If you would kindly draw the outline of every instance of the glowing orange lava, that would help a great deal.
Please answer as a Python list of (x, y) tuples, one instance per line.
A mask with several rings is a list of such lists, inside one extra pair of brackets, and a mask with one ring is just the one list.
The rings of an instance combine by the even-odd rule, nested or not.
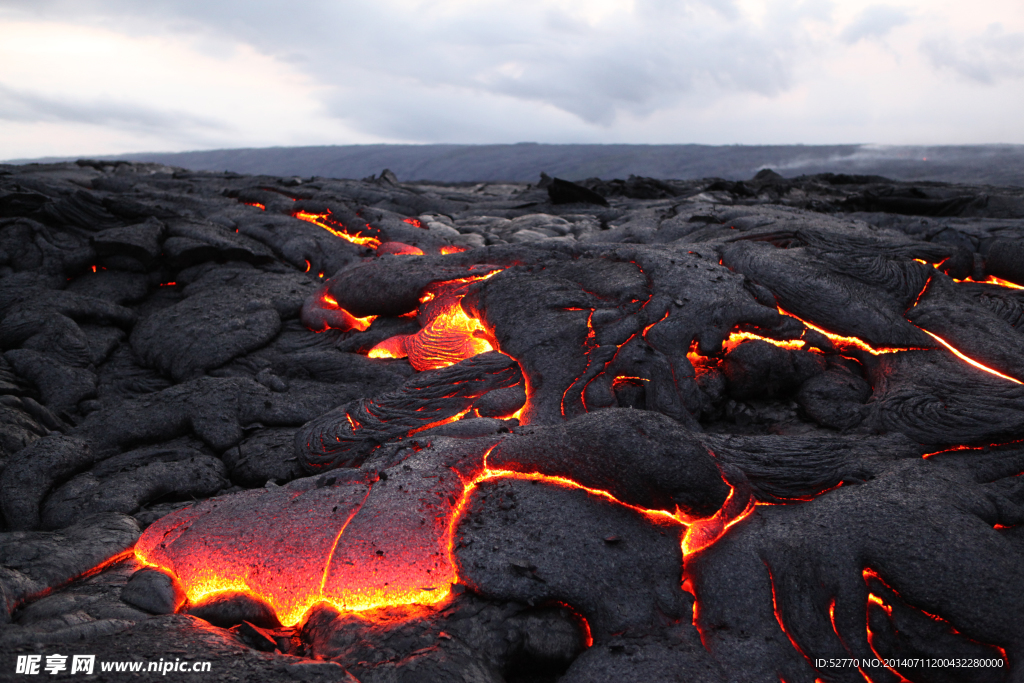
[(321, 298), (321, 302), (328, 310), (336, 310), (340, 312), (342, 319), (342, 325), (336, 329), (347, 331), (353, 329), (360, 331), (364, 331), (368, 329), (377, 316), (356, 317), (344, 309), (340, 308), (337, 301), (327, 293), (324, 293)]
[(369, 236), (364, 236), (357, 234), (353, 235), (346, 231), (340, 223), (330, 218), (331, 212), (327, 211), (323, 213), (316, 214), (304, 211), (298, 211), (292, 214), (295, 218), (309, 222), (322, 228), (333, 234), (354, 244), (365, 246), (374, 249), (380, 246), (381, 242), (378, 238)]
[(785, 634), (794, 649), (813, 667), (813, 661), (803, 650), (787, 629), (784, 623), (781, 612), (778, 605), (773, 574), (769, 566), (765, 563), (769, 578), (772, 594), (772, 604), (774, 614), (781, 631)]
[[(976, 280), (969, 276), (962, 279), (953, 279), (958, 283), (966, 283), (989, 284), (1007, 288), (1024, 290), (1024, 286), (1002, 279), (990, 274), (985, 280)], [(915, 259), (913, 260), (926, 265), (931, 265), (938, 270), (948, 258), (936, 263), (929, 263), (921, 259)]]
[(377, 256), (390, 255), (425, 255), (421, 248), (400, 242), (383, 242), (377, 249)]
[[(733, 331), (723, 345), (723, 351), (728, 351), (733, 349), (737, 346), (746, 341), (757, 340), (764, 341), (783, 349), (792, 350), (800, 350), (804, 349), (806, 343), (802, 340), (779, 340), (766, 337), (749, 332)], [(818, 349), (812, 349), (814, 352)]]
[(984, 280), (975, 280), (969, 277), (961, 280), (955, 280), (955, 282), (961, 283), (966, 282), (970, 283), (989, 284), (1012, 289), (1024, 290), (1024, 286), (990, 275)]
[[(866, 619), (866, 629), (868, 644), (876, 659), (880, 661), (886, 669), (898, 677), (900, 683), (912, 683), (898, 671), (886, 664), (886, 658), (879, 653), (875, 646), (875, 636), (870, 627), (870, 613), (868, 609)], [(891, 606), (887, 605), (882, 598), (873, 593), (869, 593), (867, 600), (868, 604), (874, 604), (882, 608), (891, 619), (892, 614), (892, 610)], [(889, 587), (878, 575), (875, 571), (869, 568), (865, 568), (862, 573), (866, 583), (870, 577), (876, 579), (888, 588)]]
[[(436, 605), (447, 600), (459, 578), (454, 552), (456, 529), (478, 484), (493, 479), (515, 479), (586, 491), (588, 495), (636, 511), (658, 526), (688, 529), (681, 542), (685, 554), (701, 550), (692, 543), (694, 536), (711, 543), (754, 508), (749, 501), (739, 516), (726, 520), (723, 513), (737, 508), (731, 491), (721, 511), (709, 519), (688, 519), (680, 512), (643, 508), (623, 502), (607, 491), (586, 487), (568, 478), (535, 472), (491, 468), (486, 461), (493, 446), (464, 475), (445, 467), (428, 476), (409, 475), (413, 489), (403, 492), (408, 500), (370, 508), (372, 485), (362, 494), (345, 496), (345, 490), (313, 484), (282, 495), (255, 490), (226, 497), (196, 514), (187, 509), (161, 519), (147, 530), (133, 550), (138, 561), (177, 576), (193, 606), (220, 594), (239, 592), (258, 598), (271, 606), (285, 626), (300, 623), (313, 606), (326, 602), (340, 611), (362, 611), (397, 605)], [(233, 508), (244, 512), (248, 530), (238, 534)], [(254, 507), (246, 502), (261, 495), (268, 504)], [(593, 642), (586, 620), (580, 617), (588, 645)], [(217, 505), (228, 508), (212, 514)], [(393, 533), (381, 534), (382, 525)], [(375, 500), (391, 500), (383, 495)]]
[(730, 493), (720, 509), (711, 518), (689, 518), (677, 509), (676, 516), (680, 522), (687, 525), (687, 530), (682, 541), (682, 549), (684, 557), (688, 557), (714, 544), (726, 533), (728, 529), (750, 516), (756, 508), (754, 496), (748, 495), (744, 501), (738, 497), (735, 487), (730, 487)]
[(497, 345), (492, 336), (480, 320), (470, 317), (461, 306), (461, 300), (466, 292), (465, 285), (488, 278), (500, 272), (496, 270), (487, 275), (460, 279), (434, 284), (421, 298), (420, 313), (428, 320), (421, 330), (411, 335), (400, 335), (386, 339), (372, 348), (368, 355), (372, 358), (408, 358), (413, 368), (420, 371), (447, 367), (478, 354), (495, 350)]
[[(792, 350), (805, 350), (806, 342), (800, 339), (792, 340), (779, 340), (766, 337), (751, 332), (741, 331), (735, 331), (722, 343), (722, 352), (728, 352), (745, 342), (757, 340), (766, 342), (783, 349)], [(692, 340), (687, 358), (699, 376), (721, 363), (720, 358), (704, 356), (698, 352), (698, 340)], [(809, 351), (816, 353), (823, 353), (818, 349), (810, 347)]]
[(244, 202), (242, 203), (246, 205), (255, 207), (265, 211), (266, 209), (265, 205), (255, 202)]
[(461, 253), (469, 250), (469, 247), (456, 245), (446, 245), (441, 247), (440, 252), (443, 255)]
[(991, 374), (1018, 384), (1024, 384), (1023, 382), (980, 363), (970, 358), (955, 348), (942, 338), (920, 327), (917, 327), (940, 343), (960, 359), (977, 368)]
[(801, 318), (778, 307), (779, 313), (793, 318), (798, 320), (810, 329), (814, 330), (822, 334), (828, 338), (835, 344), (841, 348), (845, 348), (854, 347), (867, 352), (873, 355), (880, 355), (894, 353), (911, 350), (921, 350), (911, 347), (897, 348), (875, 348), (862, 340), (856, 337), (843, 336), (829, 332)]

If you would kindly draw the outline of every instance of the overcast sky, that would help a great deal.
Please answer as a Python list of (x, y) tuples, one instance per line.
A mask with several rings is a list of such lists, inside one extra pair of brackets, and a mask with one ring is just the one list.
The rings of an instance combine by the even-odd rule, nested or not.
[(1020, 0), (543, 0), (0, 0), (0, 158), (316, 144), (570, 142), (804, 144), (850, 143), (913, 144), (1024, 143), (1024, 2)]

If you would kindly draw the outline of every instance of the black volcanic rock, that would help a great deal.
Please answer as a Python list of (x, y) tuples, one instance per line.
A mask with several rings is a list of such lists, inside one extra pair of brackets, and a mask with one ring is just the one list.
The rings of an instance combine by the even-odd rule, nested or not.
[[(648, 632), (661, 617), (677, 621), (690, 608), (689, 597), (679, 589), (681, 560), (678, 528), (653, 526), (635, 512), (592, 499), (584, 491), (549, 487), (533, 482), (514, 480), (482, 483), (474, 493), (456, 539), (456, 555), (463, 578), (476, 592), (502, 599), (521, 599), (535, 602), (560, 601), (575, 606), (589, 621), (597, 641), (605, 640), (610, 634), (623, 631)], [(610, 545), (604, 539), (613, 536), (624, 540)]]
[[(894, 665), (909, 680), (1017, 680), (1024, 651), (1020, 572), (1024, 518), (1024, 399), (1021, 193), (1018, 189), (893, 182), (877, 176), (834, 175), (683, 180), (589, 180), (583, 183), (404, 183), (386, 173), (362, 181), (225, 174), (101, 161), (0, 168), (0, 580), (4, 603), (0, 655), (45, 646), (126, 661), (133, 655), (235, 661), (237, 677), (279, 683), (294, 677), (369, 681), (770, 681), (861, 680), (856, 667), (824, 667), (820, 658), (979, 658), (1003, 666), (931, 669)], [(882, 667), (869, 667), (876, 683), (898, 679)]]
[(129, 514), (136, 512), (142, 505), (163, 497), (192, 498), (208, 497), (229, 486), (224, 463), (219, 459), (187, 448), (175, 449), (146, 448), (108, 458), (89, 471), (77, 475), (50, 493), (42, 507), (42, 527), (50, 529), (58, 529), (67, 526), (84, 514), (99, 512), (121, 512)]
[(169, 575), (164, 572), (150, 568), (143, 568), (133, 574), (131, 578), (122, 590), (120, 597), (124, 602), (154, 614), (172, 614), (184, 603), (186, 598), (183, 588)]
[(107, 265), (130, 271), (146, 271), (161, 254), (161, 242), (167, 227), (155, 218), (151, 217), (141, 224), (107, 229), (92, 236), (91, 243), (98, 257)]
[(3, 601), (0, 622), (6, 621), (15, 608), (28, 599), (39, 596), (72, 580), (111, 558), (131, 548), (139, 535), (138, 524), (130, 517), (117, 513), (105, 513), (80, 518), (75, 525), (54, 532), (14, 532), (0, 533), (0, 595)]
[(547, 186), (549, 196), (553, 204), (566, 204), (579, 203), (594, 204), (602, 206), (608, 206), (607, 200), (599, 194), (583, 186), (557, 178), (552, 178)]
[(219, 627), (226, 628), (247, 622), (262, 628), (274, 628), (280, 626), (272, 608), (264, 602), (246, 593), (240, 592), (231, 592), (217, 595), (199, 605), (188, 607), (188, 613), (212, 624)]

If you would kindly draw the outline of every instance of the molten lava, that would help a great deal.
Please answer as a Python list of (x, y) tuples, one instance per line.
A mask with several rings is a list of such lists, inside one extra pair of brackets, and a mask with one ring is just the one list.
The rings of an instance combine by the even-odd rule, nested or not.
[(360, 331), (365, 331), (377, 317), (372, 315), (360, 318), (353, 315), (344, 309), (340, 308), (339, 304), (335, 299), (325, 292), (321, 298), (321, 303), (325, 309), (337, 311), (340, 318), (340, 324), (334, 325), (330, 325), (329, 327), (346, 331), (353, 329)]
[[(862, 576), (869, 589), (868, 602), (867, 632), (868, 642), (877, 659), (882, 660), (884, 665), (885, 658), (876, 650), (874, 642), (875, 638), (870, 627), (870, 606), (874, 605), (883, 610), (892, 619), (892, 606), (886, 603), (884, 599), (871, 591), (871, 582), (875, 581), (893, 596), (907, 606), (934, 621), (944, 624), (950, 633), (963, 636), (948, 621), (939, 616), (932, 614), (905, 602), (900, 594), (894, 589), (873, 569), (866, 566), (862, 571)], [(971, 642), (994, 649), (1003, 660), (1004, 664), (1010, 665), (1005, 648), (967, 638)], [(904, 676), (894, 669), (886, 665), (889, 670), (900, 678), (901, 683), (911, 683)]]
[(922, 350), (917, 348), (911, 347), (876, 348), (861, 339), (856, 337), (844, 336), (829, 332), (801, 318), (778, 307), (779, 314), (794, 318), (798, 320), (808, 328), (816, 331), (824, 335), (840, 349), (852, 348), (856, 348), (874, 355), (880, 355), (894, 353), (911, 350)]
[(971, 365), (988, 373), (1018, 384), (1024, 384), (1023, 382), (980, 363), (967, 356), (955, 348), (942, 338), (920, 327), (917, 327), (940, 343), (957, 357)]
[(425, 255), (421, 248), (400, 242), (389, 242), (381, 243), (376, 250), (377, 256), (392, 255)]
[(295, 218), (309, 222), (322, 228), (333, 234), (354, 244), (375, 249), (380, 246), (381, 240), (375, 237), (349, 233), (341, 223), (332, 219), (330, 210), (316, 214), (300, 210), (292, 214)]
[(419, 371), (443, 368), (479, 354), (495, 350), (497, 343), (481, 321), (467, 315), (461, 304), (469, 283), (488, 278), (501, 271), (494, 271), (486, 276), (466, 278), (434, 284), (427, 291), (421, 299), (419, 318), (426, 321), (421, 330), (411, 335), (398, 335), (382, 341), (370, 350), (369, 358), (408, 358), (412, 367)]
[(990, 275), (984, 280), (975, 280), (969, 277), (961, 280), (955, 280), (955, 282), (962, 283), (962, 282), (984, 284), (989, 284), (1012, 289), (1024, 290), (1024, 286)]
[[(456, 529), (478, 484), (494, 479), (511, 478), (583, 490), (590, 495), (639, 512), (656, 525), (688, 528), (682, 540), (684, 554), (692, 554), (711, 544), (754, 509), (752, 500), (737, 501), (732, 490), (721, 511), (706, 519), (688, 519), (680, 512), (643, 508), (620, 501), (609, 492), (590, 488), (564, 477), (506, 469), (492, 469), (486, 461), (493, 447), (468, 466), (423, 470), (412, 470), (375, 483), (357, 479), (339, 486), (304, 479), (302, 485), (271, 490), (253, 490), (209, 501), (164, 517), (147, 529), (135, 547), (135, 557), (142, 563), (174, 574), (184, 587), (190, 603), (194, 605), (220, 593), (243, 592), (271, 605), (283, 625), (297, 625), (314, 605), (325, 602), (342, 611), (362, 611), (388, 606), (437, 604), (447, 600), (459, 578), (454, 555)], [(341, 471), (337, 476), (363, 476), (355, 471)]]
[(730, 487), (730, 493), (720, 509), (711, 518), (689, 518), (677, 510), (676, 517), (682, 523), (687, 525), (687, 530), (682, 541), (682, 549), (684, 558), (699, 552), (715, 543), (726, 533), (728, 529), (750, 516), (755, 511), (755, 499), (749, 493), (745, 498), (738, 495), (735, 487)]
[(765, 562), (765, 568), (767, 569), (772, 595), (772, 604), (775, 617), (780, 629), (786, 636), (795, 650), (813, 667), (814, 662), (804, 651), (794, 638), (785, 625), (778, 603), (776, 593), (774, 577), (770, 567)]

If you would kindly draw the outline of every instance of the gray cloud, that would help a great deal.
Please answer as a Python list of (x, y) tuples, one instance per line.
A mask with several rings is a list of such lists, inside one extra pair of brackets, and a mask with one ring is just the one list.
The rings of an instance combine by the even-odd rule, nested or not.
[[(324, 0), (296, 0), (287, 4), (269, 0), (227, 0), (220, 2), (149, 0), (144, 3), (126, 0), (6, 0), (1, 4), (43, 17), (73, 16), (99, 24), (146, 32), (154, 26), (178, 26), (181, 30), (202, 33), (209, 50), (215, 50), (227, 39), (242, 41), (295, 65), (336, 90), (325, 99), (334, 114), (360, 129), (387, 137), (399, 137), (408, 124), (387, 124), (395, 119), (377, 103), (406, 92), (406, 103), (432, 90), (434, 101), (442, 94), (467, 102), (490, 98), (492, 110), (500, 101), (514, 100), (553, 107), (596, 127), (610, 126), (622, 115), (642, 116), (691, 98), (696, 102), (730, 92), (746, 92), (772, 97), (792, 87), (794, 67), (815, 52), (813, 42), (800, 25), (801, 18), (822, 16), (828, 3), (778, 0), (758, 26), (743, 17), (733, 0), (637, 0), (634, 12), (596, 25), (557, 11), (537, 11), (533, 4), (503, 0), (460, 7), (457, 13), (448, 13), (443, 4), (427, 3), (399, 13), (387, 3), (341, 3)], [(464, 118), (438, 109), (430, 112), (434, 135), (420, 125), (417, 140), (434, 141), (459, 132), (444, 124)], [(497, 136), (508, 122), (499, 117), (492, 123), (491, 134)]]
[(882, 39), (895, 28), (910, 22), (910, 16), (904, 9), (885, 5), (874, 5), (864, 9), (840, 34), (840, 39), (847, 44), (853, 44), (859, 41), (869, 39)]
[(951, 70), (962, 78), (982, 84), (992, 84), (1000, 80), (1024, 77), (1024, 33), (1007, 33), (999, 23), (989, 25), (982, 34), (958, 41), (947, 35), (932, 37), (922, 41), (920, 48), (936, 68)]
[(0, 120), (15, 121), (54, 121), (106, 125), (126, 126), (141, 131), (171, 131), (201, 128), (213, 131), (222, 131), (226, 129), (225, 124), (211, 119), (178, 112), (154, 109), (128, 103), (108, 101), (80, 102), (52, 98), (22, 90), (9, 88), (0, 84)]

